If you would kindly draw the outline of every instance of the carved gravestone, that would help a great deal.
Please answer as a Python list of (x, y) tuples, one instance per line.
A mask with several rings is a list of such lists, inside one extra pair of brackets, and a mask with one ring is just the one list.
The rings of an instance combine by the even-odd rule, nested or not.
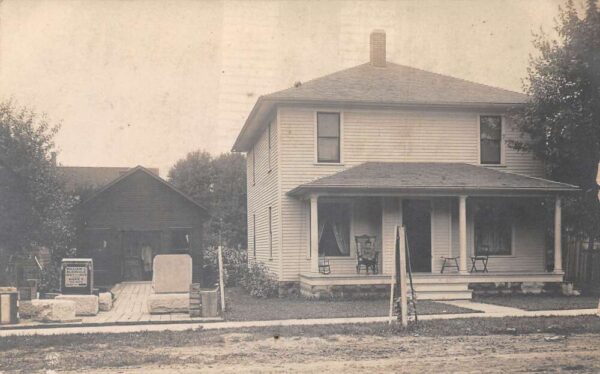
[(163, 255), (158, 255), (154, 257), (153, 266), (153, 289), (154, 293), (188, 293), (192, 282), (192, 258), (186, 254), (167, 254)]
[(88, 258), (64, 258), (61, 263), (61, 276), (60, 281), (61, 289), (61, 293), (67, 295), (92, 295), (94, 286), (93, 277), (93, 260)]
[(156, 255), (153, 262), (153, 293), (148, 297), (147, 304), (149, 312), (153, 314), (162, 313), (188, 313), (190, 305), (190, 287), (192, 283), (192, 258), (186, 254), (171, 254), (167, 255)]

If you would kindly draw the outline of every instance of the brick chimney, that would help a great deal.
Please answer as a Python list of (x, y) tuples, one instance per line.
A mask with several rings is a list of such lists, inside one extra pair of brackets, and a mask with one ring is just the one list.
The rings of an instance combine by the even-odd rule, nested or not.
[(370, 35), (370, 62), (372, 66), (379, 67), (386, 67), (386, 35), (384, 30), (374, 30)]

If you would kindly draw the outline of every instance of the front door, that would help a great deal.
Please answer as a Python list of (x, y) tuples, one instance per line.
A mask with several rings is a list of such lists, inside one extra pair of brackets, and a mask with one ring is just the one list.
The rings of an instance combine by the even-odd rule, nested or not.
[(408, 247), (411, 263), (412, 272), (431, 272), (431, 208), (429, 200), (403, 200), (403, 223), (405, 227)]

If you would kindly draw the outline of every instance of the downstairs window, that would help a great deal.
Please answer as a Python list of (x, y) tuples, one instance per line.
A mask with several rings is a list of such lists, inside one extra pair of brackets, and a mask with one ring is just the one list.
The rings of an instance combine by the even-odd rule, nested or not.
[(505, 203), (495, 201), (493, 202), (481, 202), (477, 204), (474, 219), (475, 249), (475, 255), (507, 256), (512, 254), (512, 225), (513, 219), (510, 205)]
[(319, 241), (319, 256), (350, 256), (350, 233), (351, 211), (351, 204), (347, 203), (333, 202), (327, 202), (323, 203), (319, 203), (318, 209)]

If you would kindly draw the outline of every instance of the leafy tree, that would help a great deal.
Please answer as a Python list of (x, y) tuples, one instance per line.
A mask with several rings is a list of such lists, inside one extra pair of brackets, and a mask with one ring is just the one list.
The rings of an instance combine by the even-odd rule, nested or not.
[(73, 239), (74, 231), (71, 213), (74, 202), (64, 191), (54, 160), (55, 148), (53, 140), (60, 126), (51, 126), (45, 119), (24, 108), (17, 108), (10, 102), (0, 103), (0, 177), (2, 181), (0, 191), (0, 246), (13, 257), (25, 258), (42, 246), (49, 249), (52, 253), (53, 265), (45, 274), (50, 286), (55, 286), (58, 279), (56, 268), (57, 262), (66, 254)]
[(206, 237), (208, 245), (217, 245), (219, 241), (219, 233), (221, 233), (223, 244), (232, 248), (246, 245), (246, 180), (245, 159), (243, 155), (232, 153), (226, 153), (214, 158), (208, 153), (203, 151), (190, 152), (184, 159), (178, 161), (171, 169), (168, 175), (169, 181), (198, 202), (208, 208), (212, 216), (209, 223)]
[(216, 219), (213, 222), (213, 227), (212, 231), (217, 232), (221, 231), (224, 244), (233, 248), (246, 246), (247, 213), (246, 208), (246, 162), (245, 157), (237, 153), (224, 153), (213, 160), (213, 164), (215, 172), (215, 177), (213, 187), (213, 215)]
[(550, 40), (543, 32), (535, 36), (534, 44), (540, 54), (531, 58), (525, 85), (526, 92), (530, 98), (525, 107), (515, 114), (517, 124), (527, 140), (510, 144), (516, 149), (530, 151), (545, 162), (548, 176), (556, 180), (580, 186), (583, 192), (579, 195), (566, 199), (564, 208), (565, 224), (568, 229), (578, 234), (584, 234), (593, 240), (600, 231), (600, 208), (598, 200), (598, 186), (596, 180), (600, 158), (600, 14), (595, 1), (589, 0), (586, 5), (585, 13), (580, 16), (570, 0), (562, 10), (556, 28), (560, 40)]

